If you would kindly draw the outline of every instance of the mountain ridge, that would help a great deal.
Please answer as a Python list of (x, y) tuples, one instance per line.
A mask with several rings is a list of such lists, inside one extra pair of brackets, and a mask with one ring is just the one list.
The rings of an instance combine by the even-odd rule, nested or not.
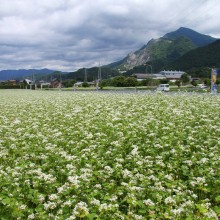
[(162, 37), (165, 38), (174, 39), (176, 37), (180, 36), (184, 36), (190, 39), (195, 45), (199, 47), (204, 46), (211, 43), (216, 40), (216, 39), (208, 35), (202, 34), (199, 33), (191, 29), (185, 27), (181, 27), (175, 31), (166, 34)]
[(188, 70), (192, 70), (192, 69), (208, 67), (211, 68), (219, 68), (220, 66), (220, 39), (214, 42), (203, 47), (200, 47), (190, 51), (166, 67), (169, 68), (178, 68), (185, 71)]
[(126, 57), (121, 60), (114, 63), (107, 65), (113, 68), (117, 68), (121, 70), (126, 71), (132, 69), (137, 66), (144, 65), (148, 62), (151, 62), (154, 70), (157, 71), (161, 70), (163, 67), (179, 58), (183, 55), (191, 50), (201, 46), (209, 45), (218, 39), (212, 37), (208, 35), (201, 34), (193, 30), (188, 28), (181, 27), (175, 31), (168, 33), (161, 37), (157, 39), (152, 39), (145, 45), (136, 51), (128, 54)]
[(8, 70), (1, 70), (0, 73), (0, 80), (9, 80), (13, 79), (15, 80), (19, 80), (30, 75), (35, 74), (46, 74), (44, 75), (50, 74), (56, 71), (54, 70), (52, 70), (45, 68), (41, 69), (24, 69), (12, 70), (14, 69)]

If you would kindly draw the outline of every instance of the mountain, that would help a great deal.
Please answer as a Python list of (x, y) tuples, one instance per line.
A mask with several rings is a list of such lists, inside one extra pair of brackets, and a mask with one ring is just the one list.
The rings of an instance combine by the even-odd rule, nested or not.
[(178, 37), (183, 36), (191, 40), (197, 47), (201, 47), (209, 44), (214, 42), (216, 39), (212, 37), (207, 35), (201, 34), (195, 31), (188, 28), (187, 28), (182, 27), (177, 30), (173, 32), (168, 33), (163, 36), (163, 38), (174, 39), (176, 39)]
[(207, 67), (214, 68), (219, 68), (220, 66), (220, 40), (216, 40), (215, 42), (203, 47), (197, 48), (185, 54), (171, 64), (167, 66), (167, 68), (174, 69), (179, 69), (187, 71), (189, 70), (191, 71), (194, 69)]
[(148, 43), (138, 50), (133, 53), (128, 54), (125, 58), (120, 61), (108, 65), (121, 70), (128, 70), (132, 69), (137, 66), (142, 66), (147, 63), (151, 63), (152, 68), (154, 73), (160, 70), (165, 66), (179, 58), (183, 55), (191, 50), (201, 46), (208, 45), (218, 39), (216, 39), (207, 35), (201, 34), (197, 32), (190, 29), (181, 27), (177, 30), (173, 32), (168, 33), (158, 39), (151, 39)]
[(0, 80), (5, 81), (3, 80), (8, 80), (13, 79), (18, 80), (23, 79), (23, 78), (28, 76), (32, 76), (32, 74), (41, 74), (45, 75), (50, 74), (54, 72), (54, 70), (46, 69), (27, 69), (29, 70), (23, 69), (19, 69), (21, 70), (4, 70), (0, 71)]
[[(62, 78), (63, 80), (74, 79), (78, 81), (84, 81), (85, 77), (85, 68), (82, 68), (78, 70), (77, 71), (68, 73), (64, 75), (62, 75)], [(102, 79), (105, 79), (113, 77), (119, 75), (119, 72), (115, 69), (113, 69), (109, 67), (104, 66), (100, 68), (101, 72), (101, 75)], [(87, 68), (86, 70), (87, 76), (87, 80), (89, 81), (93, 81), (97, 79), (98, 77), (99, 68), (97, 67), (93, 67), (91, 68)]]

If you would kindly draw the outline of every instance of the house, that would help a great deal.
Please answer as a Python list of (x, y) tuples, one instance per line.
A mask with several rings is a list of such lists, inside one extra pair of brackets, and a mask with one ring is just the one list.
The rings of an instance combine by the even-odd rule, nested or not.
[(74, 87), (78, 87), (82, 86), (83, 82), (76, 82), (74, 85)]
[(17, 81), (15, 80), (9, 80), (7, 81), (8, 85), (17, 85)]
[(51, 85), (52, 84), (43, 80), (39, 81), (39, 83), (42, 90), (43, 86), (45, 86), (50, 87)]
[(62, 84), (58, 79), (53, 79), (50, 84), (52, 88), (61, 88), (62, 87), (61, 83)]
[(163, 75), (165, 78), (173, 82), (178, 81), (176, 80), (180, 80), (182, 75), (186, 73), (184, 71), (168, 70), (169, 71), (162, 70), (164, 71), (160, 71), (159, 74)]
[(23, 82), (28, 85), (33, 85), (33, 81), (28, 79), (25, 79)]
[(132, 76), (136, 78), (138, 82), (139, 81), (140, 81), (151, 78), (152, 79), (165, 79), (166, 77), (160, 74), (154, 74), (140, 73), (135, 73), (130, 76)]

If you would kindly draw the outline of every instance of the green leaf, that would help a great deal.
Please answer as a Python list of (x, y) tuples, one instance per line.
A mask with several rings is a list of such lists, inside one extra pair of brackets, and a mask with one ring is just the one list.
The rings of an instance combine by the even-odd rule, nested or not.
[(6, 198), (2, 200), (5, 204), (9, 204), (10, 206), (11, 202), (11, 199), (10, 198)]
[(146, 209), (140, 209), (139, 212), (141, 214), (146, 214)]
[(191, 216), (189, 216), (185, 219), (188, 220), (193, 220), (193, 217)]
[(220, 215), (220, 207), (215, 206), (213, 209), (214, 209), (214, 210), (218, 215), (219, 217)]
[(35, 210), (38, 212), (42, 212), (40, 211), (44, 210), (43, 205), (41, 205), (41, 204), (37, 206)]
[(208, 211), (206, 207), (205, 206), (201, 204), (198, 204), (196, 205), (197, 209), (201, 212), (199, 213), (203, 213), (202, 214)]
[(95, 218), (96, 214), (97, 213), (92, 213), (87, 216), (87, 217), (89, 220), (93, 220)]
[(220, 202), (220, 196), (216, 196), (218, 197), (215, 197), (215, 201), (218, 202)]
[(143, 208), (144, 207), (146, 206), (144, 205), (142, 200), (138, 200), (140, 201), (137, 201), (137, 204), (138, 206)]

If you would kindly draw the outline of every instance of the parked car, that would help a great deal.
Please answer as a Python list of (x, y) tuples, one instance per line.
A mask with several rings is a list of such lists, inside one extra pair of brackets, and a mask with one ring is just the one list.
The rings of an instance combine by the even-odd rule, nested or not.
[(170, 91), (170, 87), (169, 84), (161, 84), (157, 87), (157, 91)]
[(199, 87), (202, 89), (206, 88), (208, 87), (204, 84)]

